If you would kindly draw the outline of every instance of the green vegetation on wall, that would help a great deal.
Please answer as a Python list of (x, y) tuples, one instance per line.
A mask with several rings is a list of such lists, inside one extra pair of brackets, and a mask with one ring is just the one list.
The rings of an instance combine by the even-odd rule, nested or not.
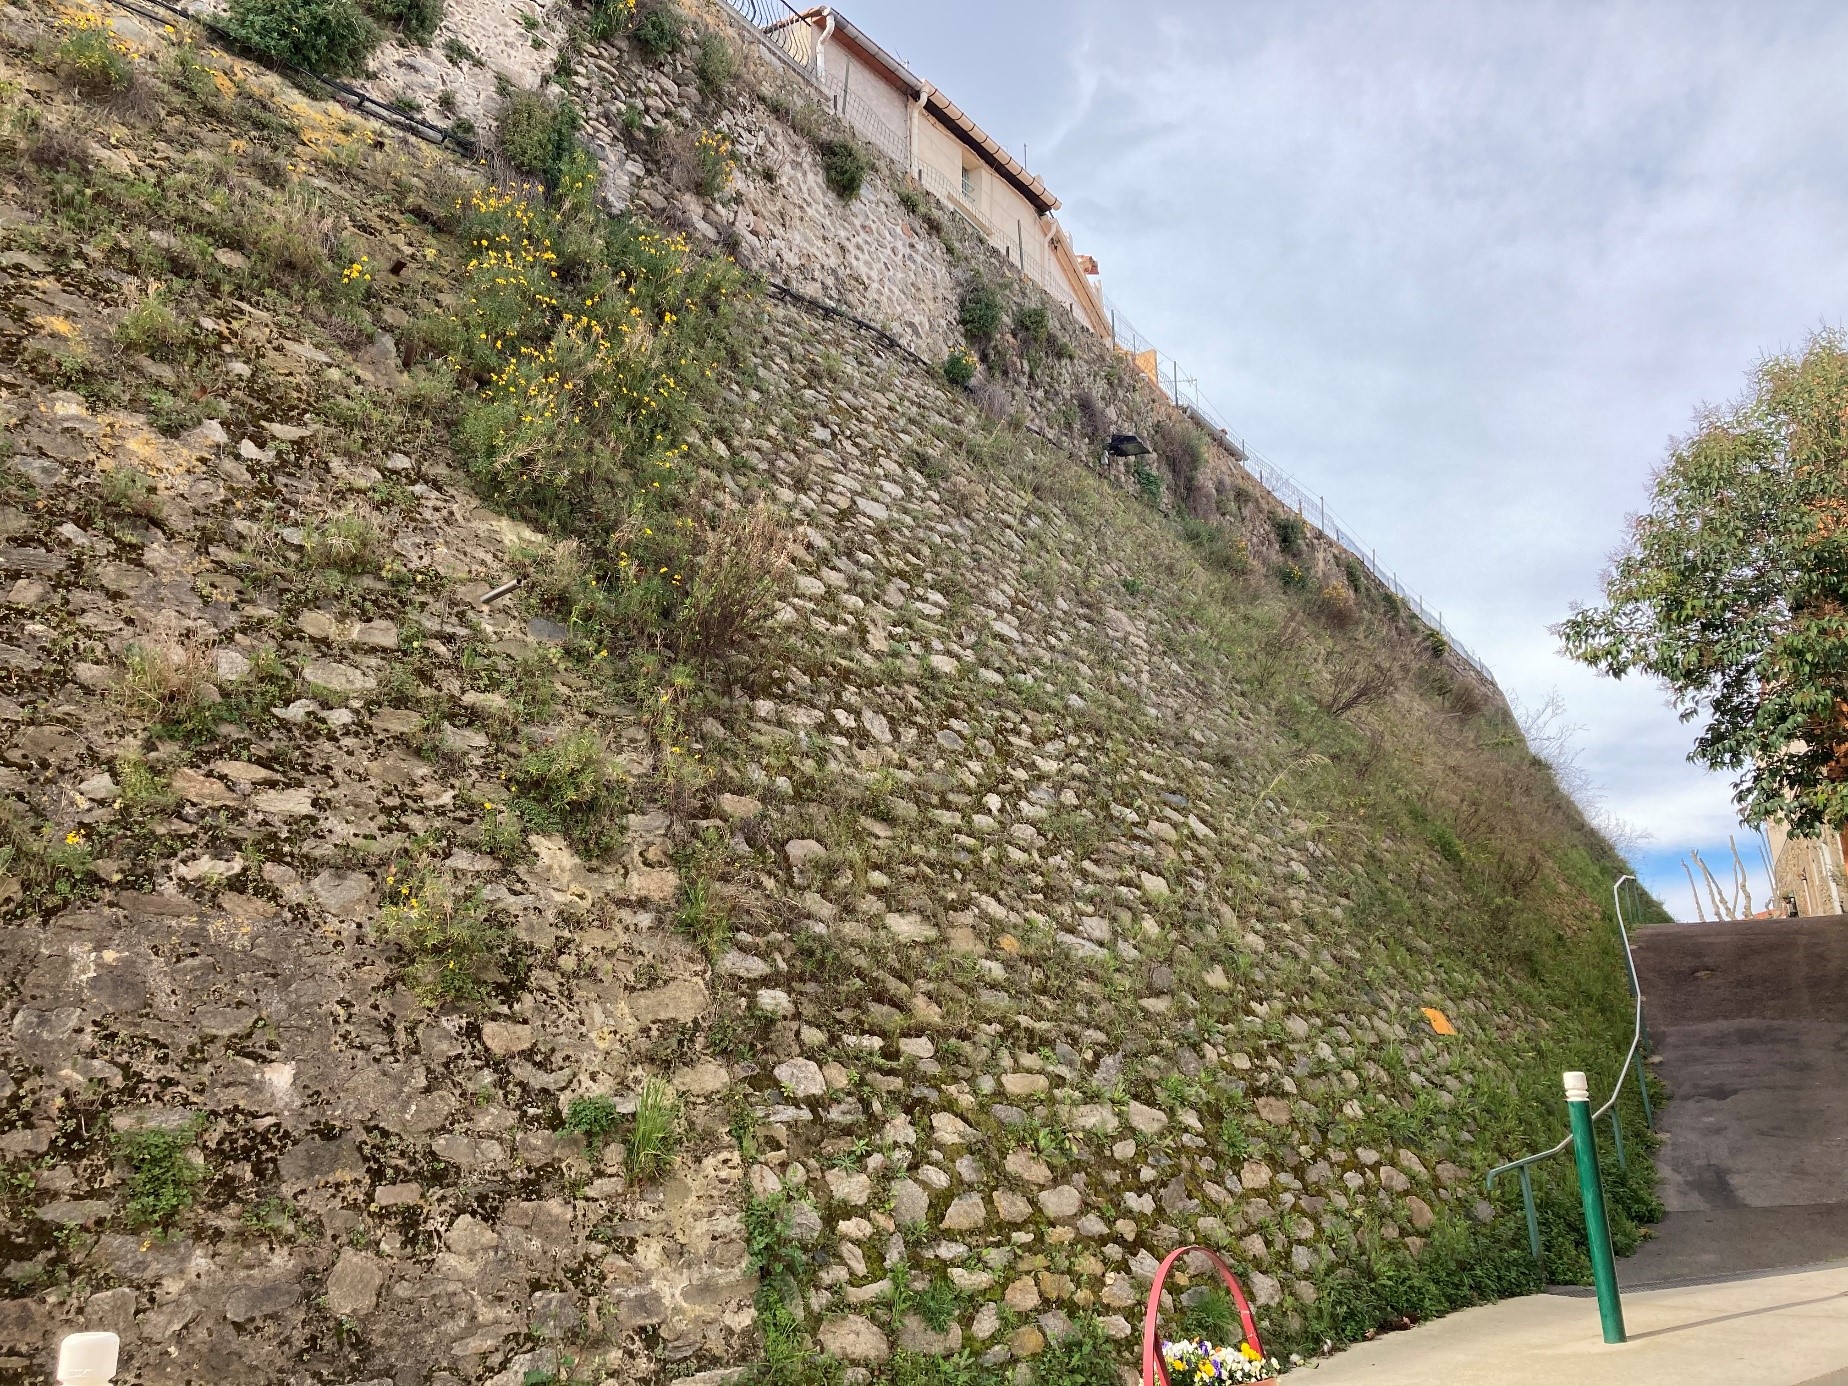
[[(835, 319), (755, 296), (736, 266), (640, 219), (606, 215), (567, 107), (515, 97), (501, 126), (513, 186), (300, 101), (272, 80), (171, 63), (135, 73), (174, 121), (121, 134), (143, 162), (124, 174), (69, 117), (12, 108), (24, 221), (7, 245), (121, 311), (68, 336), (20, 334), (7, 363), (37, 396), (145, 424), (152, 456), (225, 449), (196, 493), (157, 468), (68, 469), (61, 488), (8, 471), (7, 523), (69, 560), (70, 589), (108, 593), (40, 611), (59, 638), (8, 693), (36, 717), (67, 696), (114, 720), (81, 825), (42, 796), (8, 808), (0, 849), (3, 902), (45, 919), (103, 893), (156, 910), (176, 880), (214, 927), (184, 934), (229, 993), (251, 956), (324, 992), (333, 1037), (262, 1011), (171, 1066), (128, 1010), (90, 1028), (89, 1130), (131, 1103), (209, 1108), (212, 1125), (152, 1143), (58, 1134), (122, 1220), (196, 1235), (203, 1255), (304, 1221), (257, 1214), (282, 1195), (284, 1146), (354, 1175), (327, 1252), (363, 1267), (388, 1235), (418, 1267), (497, 1243), (524, 1315), (555, 1246), (664, 1296), (633, 1251), (664, 1201), (732, 1258), (700, 1283), (733, 1323), (756, 1297), (752, 1331), (685, 1342), (681, 1366), (745, 1365), (760, 1383), (840, 1382), (810, 1296), (888, 1282), (854, 1312), (887, 1340), (958, 1326), (964, 1346), (940, 1358), (894, 1344), (878, 1379), (918, 1386), (1011, 1380), (979, 1357), (1040, 1319), (1002, 1305), (1011, 1281), (1060, 1306), (1035, 1367), (1042, 1386), (1101, 1386), (1130, 1355), (1113, 1332), (1130, 1260), (1198, 1228), (1266, 1284), (1271, 1347), (1304, 1352), (1536, 1284), (1512, 1187), (1484, 1200), (1483, 1171), (1558, 1137), (1562, 1067), (1612, 1082), (1630, 1013), (1607, 900), (1622, 865), (1523, 746), (1496, 694), (1432, 650), (1427, 633), (1261, 498), (1199, 496), (1200, 434), (1171, 418), (1164, 454), (1125, 485), (953, 385), (956, 368), (920, 369)], [(159, 541), (193, 544), (188, 604), (238, 612), (240, 642), (105, 645), (68, 613), (108, 608), (137, 579), (48, 536), (68, 522), (142, 562)], [(1099, 398), (1114, 363), (1084, 339), (1048, 371), (1008, 369), (1010, 386), (1054, 394), (1093, 434), (1146, 425)], [(304, 1130), (257, 1129), (196, 1077), (214, 1063), (263, 1084), (298, 1063)], [(1055, 356), (1062, 322), (991, 290), (940, 326)], [(1582, 1277), (1575, 1197), (1565, 1165), (1539, 1179), (1550, 1277)], [(1632, 1165), (1607, 1171), (1620, 1246), (1654, 1212), (1638, 1112), (1626, 1106)], [(926, 1258), (961, 1189), (963, 1153), (995, 1178), (960, 1259)], [(351, 1117), (329, 1053), (370, 1075), (416, 1071), (426, 1086)], [(342, 1352), (356, 1331), (304, 1304), (314, 1351)], [(378, 1316), (360, 1326), (393, 1353), (424, 1329)], [(584, 1353), (620, 1376), (625, 1348), (579, 1325)], [(124, 924), (129, 949), (166, 949), (177, 925)], [(47, 710), (35, 744), (61, 756), (74, 733)], [(158, 954), (144, 974), (178, 990), (194, 975)], [(372, 1361), (354, 1347), (324, 1374), (362, 1380)], [(660, 1336), (695, 1314), (675, 1307), (637, 1331)], [(375, 1207), (364, 1191), (410, 1185), (409, 1202)], [(1430, 1032), (1421, 1006), (1444, 1007), (1458, 1033)], [(925, 1211), (899, 1225), (899, 1175)], [(480, 1191), (517, 1167), (519, 1199)], [(284, 1341), (281, 1315), (238, 1341)], [(498, 1372), (529, 1347), (496, 1340)], [(54, 1248), (49, 1276), (82, 1271)], [(255, 1220), (217, 1217), (234, 1195)]]

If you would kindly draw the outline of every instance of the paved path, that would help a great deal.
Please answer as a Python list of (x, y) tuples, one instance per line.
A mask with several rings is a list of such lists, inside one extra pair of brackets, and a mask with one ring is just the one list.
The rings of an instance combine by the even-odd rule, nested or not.
[(1594, 1299), (1545, 1293), (1472, 1309), (1353, 1347), (1287, 1379), (1302, 1386), (1651, 1386), (1693, 1386), (1697, 1383), (1748, 1383), (1752, 1386), (1848, 1386), (1848, 1266), (1769, 1275), (1716, 1284), (1626, 1292), (1624, 1302), (1629, 1343), (1604, 1345)]
[(1660, 1193), (1669, 1214), (1634, 1256), (1617, 1263), (1624, 1285), (1660, 1284), (1848, 1258), (1848, 917), (1651, 926), (1635, 938), (1650, 1036), (1661, 1061), (1656, 1069), (1673, 1098), (1663, 1110)]

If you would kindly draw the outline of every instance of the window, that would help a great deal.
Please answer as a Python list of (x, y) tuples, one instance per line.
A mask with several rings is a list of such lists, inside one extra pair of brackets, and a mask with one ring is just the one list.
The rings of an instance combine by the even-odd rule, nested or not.
[(972, 163), (964, 162), (961, 171), (961, 193), (964, 199), (973, 202), (977, 195), (977, 169)]

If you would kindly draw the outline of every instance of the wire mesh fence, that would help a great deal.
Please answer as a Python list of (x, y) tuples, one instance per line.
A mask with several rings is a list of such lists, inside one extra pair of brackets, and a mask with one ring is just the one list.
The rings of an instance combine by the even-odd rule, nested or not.
[(1104, 300), (1116, 344), (1155, 386), (1216, 437), (1274, 497), (1347, 551), (1368, 573), (1443, 639), (1449, 649), (1485, 679), (1496, 682), (1491, 667), (1449, 628), (1440, 614), (1378, 560), (1376, 550), (1362, 541), (1326, 503), (1325, 498), (1309, 491), (1279, 466), (1254, 449), (1227, 424), (1223, 416), (1200, 391), (1198, 380), (1141, 334), (1107, 295)]
[(910, 167), (911, 151), (908, 128), (895, 128), (885, 112), (878, 110), (871, 101), (854, 88), (855, 69), (844, 63), (814, 74), (834, 109), (857, 133), (903, 167)]

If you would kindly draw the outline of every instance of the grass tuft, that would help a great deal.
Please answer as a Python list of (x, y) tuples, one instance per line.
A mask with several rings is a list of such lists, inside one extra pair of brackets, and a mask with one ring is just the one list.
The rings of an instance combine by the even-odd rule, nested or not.
[(403, 880), (388, 876), (388, 890), (395, 890), (382, 909), (374, 932), (409, 955), (405, 974), (413, 989), (429, 1004), (480, 1000), (500, 977), (508, 946), (508, 933), (492, 922), (478, 891), (459, 893), (445, 875), (422, 870)]
[(638, 1096), (627, 1148), (628, 1168), (632, 1178), (642, 1182), (655, 1177), (667, 1168), (677, 1147), (680, 1119), (680, 1103), (672, 1088), (663, 1080), (650, 1076), (644, 1082)]

